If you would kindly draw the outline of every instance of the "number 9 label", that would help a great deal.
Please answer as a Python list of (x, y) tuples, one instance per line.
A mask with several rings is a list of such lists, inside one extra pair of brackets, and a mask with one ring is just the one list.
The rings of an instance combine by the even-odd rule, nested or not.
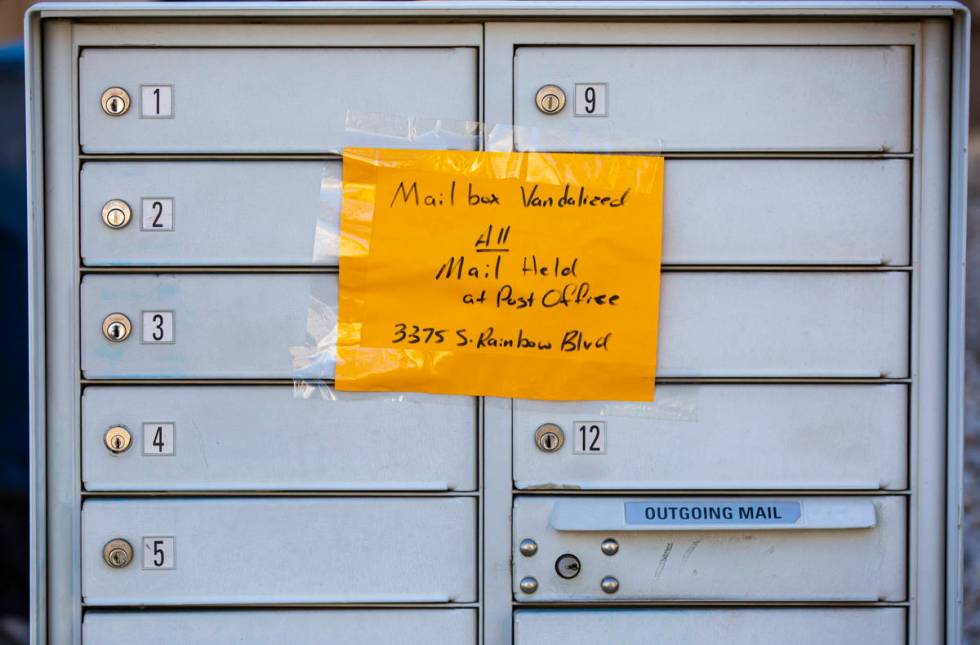
[(592, 83), (588, 84), (575, 84), (574, 107), (574, 115), (577, 117), (603, 117), (607, 116), (607, 84), (603, 83)]

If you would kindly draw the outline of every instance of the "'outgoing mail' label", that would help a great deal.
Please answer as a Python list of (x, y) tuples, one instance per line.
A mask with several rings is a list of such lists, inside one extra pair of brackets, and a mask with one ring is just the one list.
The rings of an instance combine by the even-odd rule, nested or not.
[(742, 500), (738, 501), (703, 501), (681, 502), (677, 501), (625, 502), (625, 524), (640, 525), (756, 525), (763, 526), (796, 524), (801, 516), (801, 503), (796, 501)]

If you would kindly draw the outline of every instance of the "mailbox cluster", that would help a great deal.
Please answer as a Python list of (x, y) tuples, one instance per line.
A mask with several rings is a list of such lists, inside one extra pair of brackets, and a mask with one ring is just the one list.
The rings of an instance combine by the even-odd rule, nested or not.
[[(641, 15), (607, 24), (565, 7), (567, 21), (547, 23), (517, 3), (504, 23), (476, 17), (463, 4), (424, 14), (394, 6), (395, 22), (369, 20), (377, 8), (341, 5), (210, 14), (202, 8), (40, 9), (32, 14), (37, 162), (35, 169), (35, 443), (38, 465), (37, 643), (360, 643), (527, 645), (662, 642), (928, 644), (942, 641), (955, 573), (946, 563), (947, 304), (958, 296), (949, 277), (950, 137), (962, 115), (952, 113), (951, 61), (962, 16), (939, 3), (879, 22), (873, 6), (855, 4), (847, 22), (767, 21), (764, 8), (737, 23), (706, 7), (699, 22), (660, 21), (654, 4), (636, 3)], [(343, 146), (477, 149), (488, 142), (435, 127), (419, 134), (418, 119), (515, 125), (505, 145), (516, 150), (666, 155), (664, 254), (656, 399), (654, 403), (506, 400), (401, 393), (349, 394), (329, 389), (336, 316), (339, 212)]]

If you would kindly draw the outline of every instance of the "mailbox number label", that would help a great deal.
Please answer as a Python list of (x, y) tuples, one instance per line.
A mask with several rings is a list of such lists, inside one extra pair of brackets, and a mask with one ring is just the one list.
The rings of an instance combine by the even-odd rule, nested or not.
[(171, 344), (175, 342), (174, 318), (174, 311), (144, 311), (142, 314), (142, 334), (141, 339), (144, 344)]
[(575, 117), (603, 117), (607, 116), (607, 85), (604, 83), (591, 83), (587, 84), (575, 84), (574, 113)]
[(142, 568), (145, 570), (171, 570), (176, 568), (175, 557), (175, 538), (171, 536), (159, 537), (143, 537), (142, 541), (143, 549)]
[(602, 421), (575, 421), (574, 426), (573, 449), (573, 454), (597, 455), (606, 453), (606, 422)]
[(141, 198), (141, 230), (152, 232), (165, 232), (174, 230), (174, 198), (153, 198)]
[(140, 116), (143, 118), (172, 118), (174, 115), (174, 106), (173, 85), (141, 85), (140, 108)]
[(147, 456), (173, 456), (175, 453), (175, 424), (172, 422), (143, 423), (143, 454)]

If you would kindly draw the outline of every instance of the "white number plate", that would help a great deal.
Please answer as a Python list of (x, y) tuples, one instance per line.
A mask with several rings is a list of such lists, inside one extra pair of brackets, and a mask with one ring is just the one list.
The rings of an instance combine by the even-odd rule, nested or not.
[(175, 424), (172, 422), (155, 422), (151, 423), (143, 423), (143, 454), (147, 456), (173, 456), (175, 453)]
[(578, 117), (603, 117), (607, 116), (607, 85), (604, 83), (592, 83), (588, 84), (575, 84), (574, 107), (574, 115)]
[(140, 116), (143, 118), (172, 118), (174, 115), (174, 103), (173, 86), (169, 85), (142, 85), (140, 97)]
[(164, 198), (150, 197), (152, 198), (141, 198), (141, 230), (146, 231), (155, 232), (174, 231), (174, 198)]
[(175, 342), (174, 315), (174, 311), (144, 311), (142, 314), (142, 332), (141, 339), (144, 344), (171, 344)]
[(573, 427), (573, 454), (597, 455), (606, 453), (606, 422), (602, 421), (575, 421)]
[(176, 568), (175, 555), (175, 538), (171, 536), (154, 537), (142, 537), (143, 552), (142, 567), (145, 570), (171, 570)]

